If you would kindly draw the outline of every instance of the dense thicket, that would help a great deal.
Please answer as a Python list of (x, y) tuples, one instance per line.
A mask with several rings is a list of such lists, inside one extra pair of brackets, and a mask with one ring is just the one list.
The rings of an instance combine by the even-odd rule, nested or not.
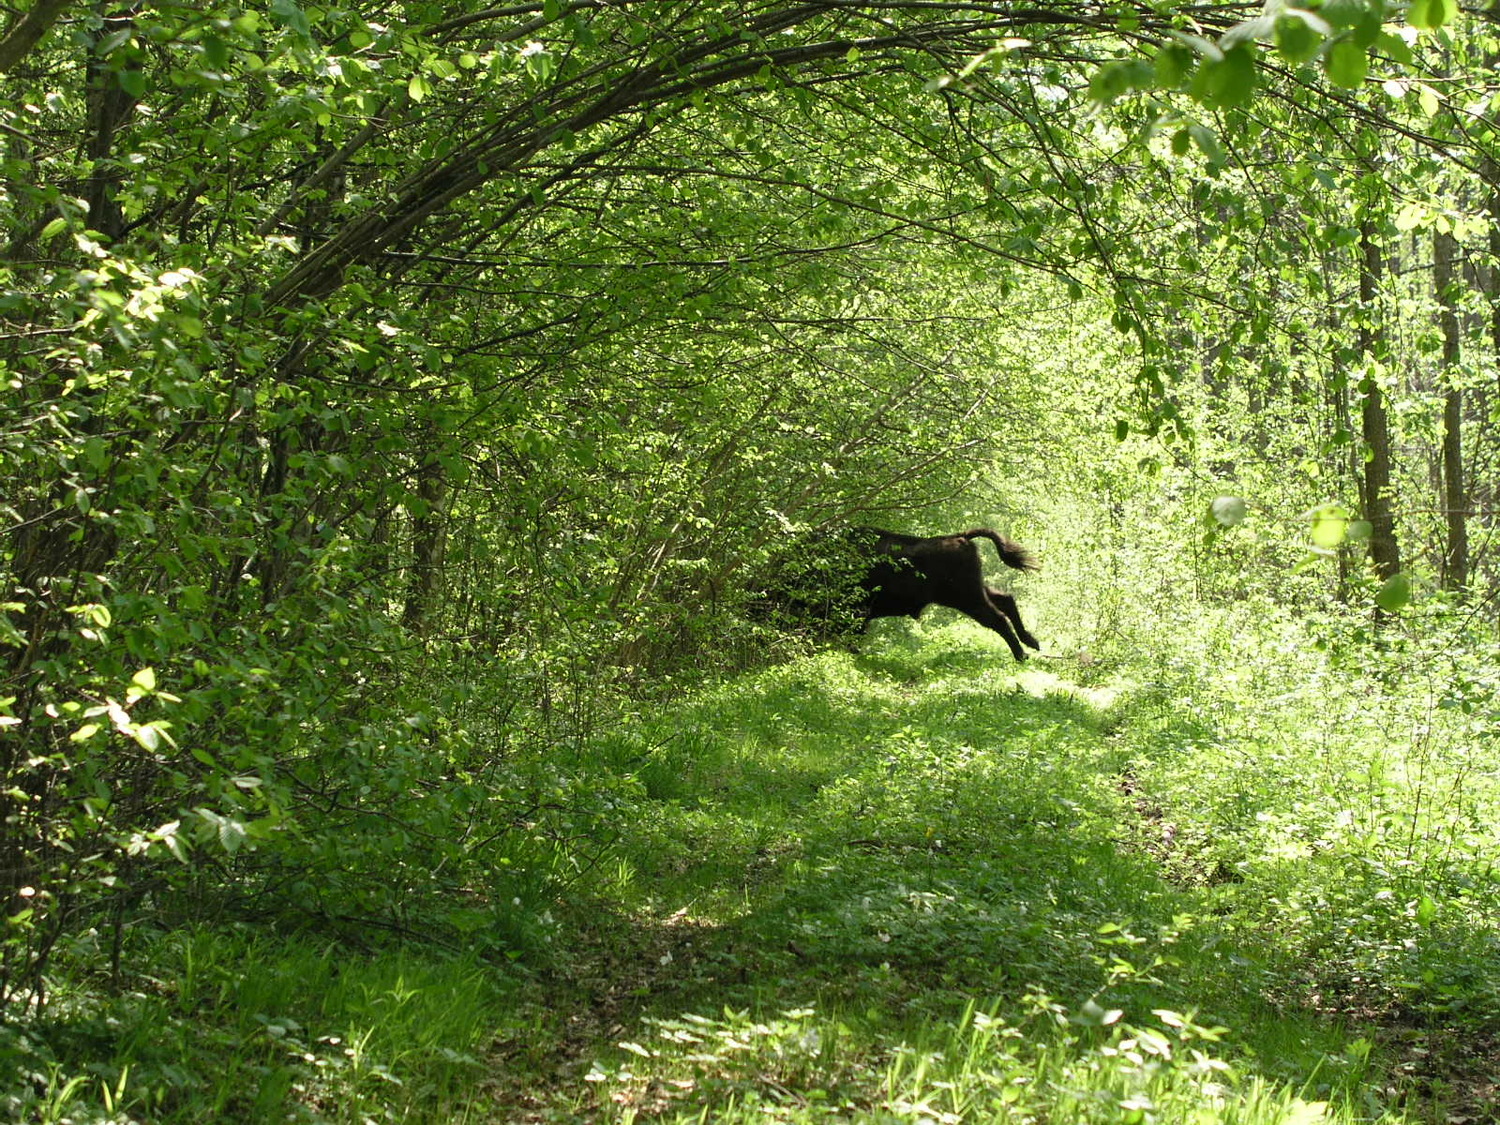
[[(1251, 5), (767, 2), (549, 0), (478, 11), (432, 3), (310, 8), (280, 0), (264, 9), (182, 3), (33, 8), (0, 39), (3, 426), (4, 744), (0, 751), (0, 893), (8, 912), (0, 993), (38, 989), (55, 943), (109, 918), (116, 962), (123, 928), (143, 914), (209, 910), (525, 944), (541, 887), (579, 861), (616, 794), (572, 769), (568, 749), (600, 711), (702, 664), (743, 658), (743, 629), (723, 617), (758, 550), (787, 526), (1004, 507), (1005, 466), (1062, 456), (1046, 435), (1057, 412), (1081, 410), (1099, 425), (1181, 437), (1195, 418), (1305, 473), (1339, 530), (1362, 514), (1377, 545), (1440, 526), (1387, 502), (1427, 487), (1400, 444), (1436, 434), (1433, 393), (1480, 389), (1466, 347), (1400, 338), (1393, 303), (1447, 301), (1466, 341), (1487, 332), (1490, 115), (1479, 26), (1425, 41), (1385, 21), (1380, 2), (1328, 2), (1312, 13)], [(1068, 328), (1110, 316), (1129, 379), (1080, 385), (1063, 406), (1048, 352), (1060, 305)], [(1453, 234), (1467, 262), (1434, 294), (1408, 230)], [(1442, 25), (1441, 3), (1412, 6), (1412, 24)], [(1473, 394), (1452, 409), (1477, 420), (1488, 404)], [(1229, 466), (1225, 488), (1253, 491)]]

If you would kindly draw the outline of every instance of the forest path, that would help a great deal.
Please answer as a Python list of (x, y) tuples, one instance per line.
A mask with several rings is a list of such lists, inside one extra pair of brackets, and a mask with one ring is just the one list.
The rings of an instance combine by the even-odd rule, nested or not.
[(1062, 1112), (1033, 1072), (1045, 1055), (1063, 1072), (1093, 1066), (1132, 1023), (1161, 1038), (1159, 1064), (1217, 1051), (1220, 1034), (1231, 1040), (1245, 1081), (1316, 1091), (1318, 1070), (1338, 1058), (1325, 1083), (1359, 1082), (1368, 1048), (1353, 1031), (1270, 1000), (1268, 952), (1216, 920), (1213, 879), (1166, 878), (1161, 861), (1164, 826), (1134, 781), (1121, 725), (1130, 719), (1113, 692), (1064, 680), (1038, 663), (1019, 669), (978, 635), (955, 629), (934, 641), (895, 633), (856, 656), (829, 654), (792, 663), (704, 696), (624, 737), (616, 753), (632, 762), (647, 798), (586, 923), (516, 1030), (496, 1048), (494, 1086), (509, 1121), (728, 1120), (921, 1119), (894, 1091), (892, 1073), (935, 1036), (947, 1043), (936, 1055), (981, 1054), (968, 1038), (994, 1014), (1011, 1041), (983, 1049), (1011, 1063), (980, 1082), (984, 1096), (1004, 1100), (1024, 1085), (1037, 1114)]

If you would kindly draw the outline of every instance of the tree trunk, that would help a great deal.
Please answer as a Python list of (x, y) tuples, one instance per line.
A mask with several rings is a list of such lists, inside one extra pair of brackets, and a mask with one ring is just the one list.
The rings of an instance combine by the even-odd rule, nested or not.
[(114, 32), (127, 30), (133, 22), (129, 9), (105, 15), (101, 9), (102, 27), (90, 49), (89, 66), (88, 122), (90, 131), (85, 151), (93, 165), (85, 189), (90, 227), (114, 240), (124, 232), (124, 218), (113, 192), (124, 173), (112, 164), (116, 133), (129, 119), (135, 100), (122, 83), (122, 75), (126, 70), (139, 72), (139, 65), (132, 60), (120, 68), (112, 67), (109, 59), (96, 51)]
[(446, 514), (448, 490), (443, 466), (436, 456), (428, 455), (419, 467), (418, 493), (421, 509), (412, 519), (412, 564), (402, 619), (403, 626), (416, 635), (424, 635), (430, 613), (441, 591), (442, 566), (446, 543)]
[(1500, 163), (1488, 156), (1482, 164), (1482, 173), (1489, 190), (1487, 205), (1490, 220), (1487, 235), (1490, 262), (1488, 266), (1486, 291), (1489, 305), (1489, 334), (1493, 354), (1500, 358), (1500, 281), (1496, 280), (1500, 272)]
[[(1340, 491), (1352, 487), (1362, 488), (1362, 462), (1358, 443), (1354, 440), (1350, 389), (1351, 377), (1351, 350), (1342, 344), (1347, 326), (1342, 316), (1340, 302), (1328, 301), (1323, 306), (1324, 326), (1328, 338), (1334, 342), (1330, 349), (1326, 381), (1326, 437), (1329, 449), (1336, 451), (1337, 479)], [(1352, 549), (1347, 545), (1337, 552), (1337, 596), (1343, 603), (1349, 600), (1352, 580), (1356, 568)], [(1337, 292), (1346, 264), (1338, 254), (1328, 251), (1322, 257), (1322, 271), (1326, 292)]]
[(1384, 265), (1374, 219), (1362, 219), (1360, 230), (1361, 263), (1359, 284), (1361, 315), (1359, 330), (1359, 346), (1364, 361), (1371, 368), (1362, 381), (1361, 423), (1365, 449), (1362, 495), (1364, 514), (1372, 529), (1369, 544), (1369, 557), (1381, 579), (1390, 578), (1401, 569), (1390, 495), (1391, 462), (1389, 421), (1383, 394), (1375, 369), (1384, 350), (1384, 339), (1379, 327), (1377, 297)]
[[(1489, 417), (1500, 397), (1500, 377), (1489, 380), (1476, 379), (1468, 392), (1466, 405), (1477, 428), (1471, 427), (1470, 433), (1475, 444), (1469, 451), (1468, 499), (1478, 525), (1481, 546), (1469, 559), (1471, 588), (1477, 587), (1484, 601), (1493, 601), (1494, 583), (1494, 565), (1485, 546), (1493, 520), (1489, 513), (1496, 508), (1497, 483), (1490, 467), (1493, 463), (1493, 429), (1488, 424)], [(1480, 163), (1480, 173), (1486, 193), (1485, 205), (1488, 213), (1487, 260), (1477, 270), (1477, 287), (1484, 296), (1488, 315), (1482, 319), (1481, 334), (1488, 342), (1487, 358), (1488, 370), (1500, 374), (1500, 161), (1487, 155)]]
[(9, 29), (0, 41), (0, 73), (11, 71), (42, 38), (74, 0), (39, 0), (26, 14), (14, 20)]
[(1434, 235), (1434, 282), (1440, 311), (1439, 320), (1443, 339), (1442, 366), (1447, 384), (1444, 401), (1444, 430), (1442, 444), (1443, 481), (1443, 505), (1446, 517), (1447, 539), (1442, 576), (1444, 588), (1461, 592), (1468, 586), (1469, 556), (1467, 528), (1468, 502), (1463, 459), (1462, 432), (1464, 393), (1459, 383), (1460, 333), (1456, 304), (1454, 264), (1456, 241), (1451, 233), (1437, 231)]

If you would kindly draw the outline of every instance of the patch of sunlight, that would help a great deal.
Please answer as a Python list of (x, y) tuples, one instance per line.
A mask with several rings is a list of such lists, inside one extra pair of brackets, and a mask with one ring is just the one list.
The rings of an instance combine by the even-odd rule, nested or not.
[(1102, 712), (1113, 706), (1122, 693), (1120, 684), (1108, 684), (1085, 686), (1059, 676), (1042, 668), (1028, 667), (1016, 674), (1015, 682), (1018, 687), (1037, 698), (1058, 694), (1071, 696)]

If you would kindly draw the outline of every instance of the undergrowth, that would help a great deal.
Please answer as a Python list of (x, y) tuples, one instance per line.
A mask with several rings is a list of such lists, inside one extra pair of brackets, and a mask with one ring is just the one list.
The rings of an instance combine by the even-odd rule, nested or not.
[(135, 936), (146, 971), (134, 974), (127, 988), (113, 990), (90, 978), (64, 978), (41, 1016), (0, 1025), (0, 1064), (8, 1078), (0, 1087), (0, 1113), (10, 1120), (55, 1123), (252, 1121), (460, 1120), (486, 1067), (481, 1058), (515, 988), (508, 976), (470, 958), (434, 956), (430, 949), (399, 949), (377, 955), (354, 955), (332, 943), (264, 936), (239, 928)]
[(233, 927), (131, 935), (133, 974), (118, 984), (70, 972), (66, 949), (50, 1004), (0, 1029), (10, 1116), (27, 1121), (643, 1121), (1382, 1122), (1491, 1119), (1482, 1055), (1500, 1027), (1494, 877), (1495, 772), (1486, 753), (1494, 718), (1482, 659), (1428, 631), (1389, 631), (1383, 648), (1349, 645), (1338, 633), (1234, 606), (1135, 658), (1125, 651), (1045, 659), (1023, 670), (969, 625), (881, 626), (856, 653), (826, 652), (732, 681), (627, 721), (577, 751), (575, 769), (607, 779), (619, 816), (603, 827), (580, 824), (582, 862), (557, 881), (530, 947), (486, 957), (439, 955), (419, 944), (353, 954), (340, 942)]
[(1124, 681), (1089, 689), (1045, 671), (1016, 672), (974, 631), (958, 628), (885, 632), (860, 657), (826, 654), (735, 683), (643, 726), (637, 733), (649, 796), (638, 831), (605, 896), (623, 913), (659, 921), (637, 933), (641, 959), (659, 966), (642, 978), (619, 1035), (553, 1061), (561, 1078), (527, 1109), (535, 1120), (1265, 1121), (1401, 1119), (1367, 1081), (1376, 1043), (1310, 1007), (1281, 1003), (1285, 956), (1272, 935), (1224, 916), (1213, 881), (1174, 879), (1143, 829), (1135, 718), (1153, 705)]

